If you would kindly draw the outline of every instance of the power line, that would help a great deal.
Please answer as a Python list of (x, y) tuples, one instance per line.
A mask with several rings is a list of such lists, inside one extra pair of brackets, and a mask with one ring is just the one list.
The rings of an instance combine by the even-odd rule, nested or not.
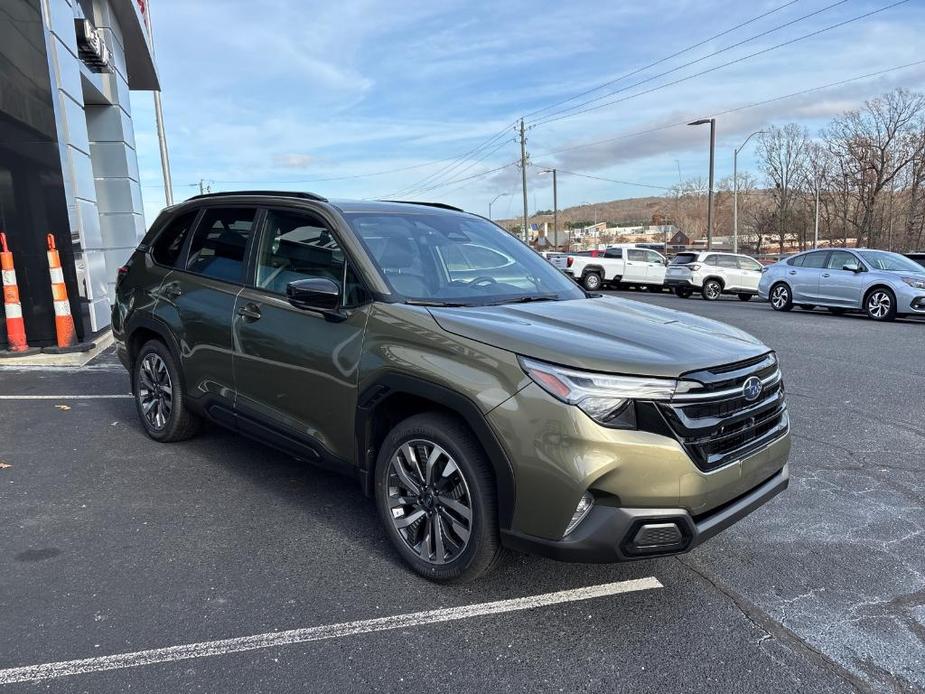
[[(804, 40), (888, 10), (908, 2), (910, 0), (899, 0), (890, 4), (877, 9), (828, 26), (741, 57), (658, 86), (617, 99), (576, 111), (553, 117), (549, 117), (535, 122), (534, 126), (545, 124), (572, 117), (655, 92), (710, 73), (755, 57)], [(646, 79), (619, 91), (637, 86), (651, 80)]]
[[(787, 99), (858, 81), (925, 64), (925, 60), (921, 60), (833, 82), (747, 104), (710, 114), (705, 117), (718, 117)], [(636, 137), (687, 125), (693, 116), (689, 116), (684, 119), (674, 123), (616, 136), (549, 151), (542, 152), (537, 156), (548, 156)]]
[(769, 10), (735, 26), (720, 32), (678, 51), (646, 65), (635, 69), (629, 72), (577, 94), (523, 115), (525, 119), (587, 95), (635, 75), (693, 50), (766, 17), (794, 4), (801, 0), (790, 0), (790, 1)]
[[(509, 139), (501, 142), (491, 149), (485, 152), (462, 168), (457, 170), (452, 174), (456, 177), (462, 174), (507, 145), (514, 140)], [(433, 189), (436, 179), (422, 186), (407, 186), (394, 193), (390, 194), (385, 197), (397, 197), (411, 195)]]
[[(669, 190), (672, 188), (651, 184), (647, 184), (638, 182), (628, 181), (593, 175), (574, 171), (566, 170), (556, 167), (557, 172), (580, 177), (614, 183), (631, 186), (641, 187), (662, 190)], [(528, 164), (528, 166), (546, 169), (551, 167), (542, 166), (534, 164)]]
[(489, 175), (516, 165), (520, 162), (516, 161), (512, 161), (502, 166), (482, 172), (468, 176), (438, 183), (427, 188), (416, 190), (415, 194), (425, 193), (435, 189), (450, 185), (483, 177)]

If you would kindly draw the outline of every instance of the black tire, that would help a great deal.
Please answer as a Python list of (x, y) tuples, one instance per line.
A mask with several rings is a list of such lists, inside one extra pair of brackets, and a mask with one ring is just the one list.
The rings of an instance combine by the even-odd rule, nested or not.
[(752, 294), (744, 293), (738, 293), (738, 298), (740, 301), (747, 302), (751, 300), (753, 295)]
[[(150, 340), (141, 347), (134, 359), (132, 377), (132, 389), (139, 418), (148, 436), (159, 442), (174, 442), (189, 439), (197, 433), (202, 420), (187, 407), (182, 377), (174, 356), (164, 343), (158, 340)], [(152, 380), (151, 373), (157, 373), (156, 379)], [(163, 373), (158, 366), (163, 365)]]
[[(400, 555), (415, 572), (429, 580), (442, 583), (464, 583), (478, 578), (496, 565), (503, 553), (500, 541), (495, 483), (491, 466), (479, 442), (463, 422), (452, 416), (439, 413), (426, 413), (412, 416), (396, 425), (383, 441), (378, 454), (375, 475), (375, 497), (381, 520), (391, 541)], [(437, 528), (441, 538), (450, 538), (447, 508), (440, 505), (462, 489), (465, 493), (455, 497), (457, 504), (468, 498), (471, 517), (468, 536), (458, 554), (441, 564), (421, 557), (397, 527), (390, 500), (410, 498), (410, 493), (392, 494), (396, 484), (402, 485), (392, 464), (405, 444), (415, 442), (415, 450), (428, 443), (437, 445), (445, 452), (448, 460), (454, 463), (463, 483), (442, 491), (437, 489), (445, 474), (433, 486), (433, 490), (421, 485), (422, 494), (415, 497), (414, 504), (402, 504), (405, 515), (396, 519), (400, 522), (427, 508), (420, 520), (427, 527), (415, 528), (413, 524), (407, 526), (409, 534), (423, 531), (425, 539), (431, 527)], [(430, 555), (430, 544), (437, 540), (422, 539), (419, 545), (423, 548), (425, 541)], [(430, 496), (430, 504), (424, 505), (423, 496)], [(441, 539), (441, 547), (450, 541)], [(419, 474), (417, 481), (424, 481)]]
[(588, 291), (599, 291), (603, 284), (600, 274), (596, 272), (588, 272), (583, 278), (583, 286)]
[(809, 304), (800, 304), (799, 306), (802, 310), (809, 311), (813, 311), (816, 307), (815, 305)]
[(886, 287), (875, 287), (866, 294), (864, 301), (864, 311), (870, 319), (880, 322), (887, 322), (895, 320), (897, 313), (897, 303), (895, 295), (892, 290)]
[(835, 307), (828, 307), (827, 310), (836, 316), (841, 316), (845, 314), (846, 310), (847, 309)]
[(772, 287), (769, 293), (769, 301), (773, 310), (786, 312), (792, 310), (793, 306), (792, 296), (792, 292), (790, 288), (786, 283), (780, 282)]
[(723, 289), (722, 283), (714, 279), (710, 279), (705, 282), (702, 287), (701, 292), (703, 299), (710, 301), (716, 301), (721, 297)]
[(687, 299), (692, 295), (693, 291), (690, 287), (674, 287), (674, 294), (678, 297), (683, 299)]

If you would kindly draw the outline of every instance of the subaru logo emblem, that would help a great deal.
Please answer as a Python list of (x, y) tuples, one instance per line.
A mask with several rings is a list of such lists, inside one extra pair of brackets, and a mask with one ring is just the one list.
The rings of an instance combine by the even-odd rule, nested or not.
[(763, 383), (758, 377), (752, 376), (747, 379), (744, 384), (742, 393), (744, 398), (747, 402), (753, 402), (759, 398), (763, 389)]

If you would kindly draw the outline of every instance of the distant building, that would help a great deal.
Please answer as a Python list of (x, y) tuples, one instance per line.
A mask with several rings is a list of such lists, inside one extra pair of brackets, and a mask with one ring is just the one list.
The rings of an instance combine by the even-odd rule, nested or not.
[(678, 229), (670, 238), (668, 242), (669, 248), (672, 250), (681, 250), (690, 245), (691, 241), (688, 235)]
[[(0, 230), (5, 232), (14, 257), (27, 337), (32, 347), (55, 344), (55, 316), (47, 257), (47, 236), (51, 233), (60, 252), (63, 275), (79, 339), (109, 327), (117, 273), (145, 232), (129, 91), (160, 89), (146, 25), (144, 0), (1, 0), (0, 19)], [(0, 350), (6, 347), (3, 307), (0, 303)]]

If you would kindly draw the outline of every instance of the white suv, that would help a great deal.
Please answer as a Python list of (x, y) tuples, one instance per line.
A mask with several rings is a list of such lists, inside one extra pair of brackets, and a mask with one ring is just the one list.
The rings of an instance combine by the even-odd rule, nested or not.
[(666, 272), (665, 283), (680, 298), (689, 298), (695, 290), (700, 292), (704, 299), (712, 301), (719, 299), (723, 293), (736, 294), (740, 300), (747, 301), (757, 294), (763, 267), (759, 262), (748, 256), (738, 254), (705, 251), (680, 253), (673, 258)]

